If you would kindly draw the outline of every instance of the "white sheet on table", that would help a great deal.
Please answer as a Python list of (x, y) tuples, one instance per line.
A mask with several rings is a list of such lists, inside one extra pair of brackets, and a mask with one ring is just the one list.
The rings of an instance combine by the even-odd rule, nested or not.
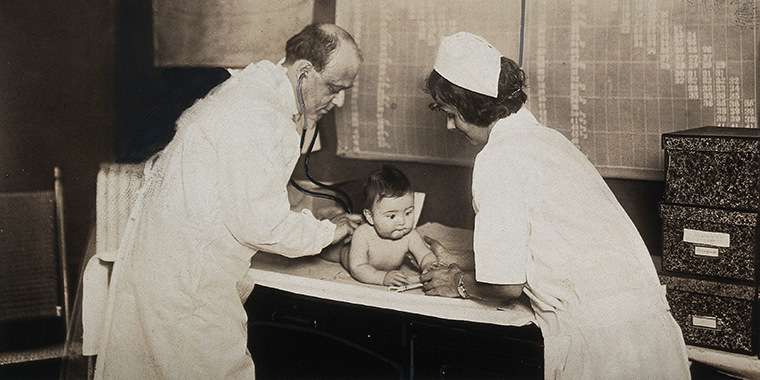
[[(419, 288), (401, 293), (392, 292), (383, 286), (363, 284), (353, 279), (350, 275), (340, 264), (327, 261), (317, 257), (307, 257), (292, 259), (266, 253), (258, 252), (254, 257), (248, 274), (256, 284), (271, 287), (298, 294), (324, 299), (387, 309), (447, 319), (468, 321), (501, 325), (522, 326), (535, 321), (534, 314), (527, 300), (506, 304), (494, 301), (480, 301), (428, 296)], [(472, 231), (453, 228), (434, 223), (420, 226), (422, 233), (443, 239), (442, 244), (465, 250), (471, 245), (471, 240), (467, 240)], [(401, 269), (411, 271), (411, 267)]]

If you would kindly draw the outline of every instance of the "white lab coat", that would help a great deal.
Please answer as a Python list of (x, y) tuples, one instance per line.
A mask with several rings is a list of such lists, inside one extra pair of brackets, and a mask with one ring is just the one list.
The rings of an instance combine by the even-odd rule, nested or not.
[(545, 378), (551, 379), (681, 379), (689, 377), (688, 363), (681, 331), (671, 316), (650, 255), (636, 228), (594, 167), (579, 150), (558, 132), (540, 125), (524, 106), (519, 112), (497, 122), (486, 145), (476, 158), (472, 182), (473, 202), (476, 213), (474, 240), (477, 281), (496, 284), (525, 284), (524, 291), (529, 297), (545, 342)]
[(291, 212), (286, 187), (299, 156), (299, 137), (293, 117), (297, 112), (294, 92), (282, 66), (262, 61), (235, 74), (190, 108), (178, 119), (176, 136), (166, 148), (146, 165), (146, 177), (117, 253), (108, 291), (102, 330), (94, 347), (98, 347), (96, 377), (110, 379), (254, 379), (254, 368), (247, 346), (247, 318), (241, 299), (247, 297), (250, 286), (240, 295), (237, 288), (243, 283), (253, 254), (259, 249), (292, 257), (316, 254), (333, 240), (335, 224), (317, 220), (308, 212)]

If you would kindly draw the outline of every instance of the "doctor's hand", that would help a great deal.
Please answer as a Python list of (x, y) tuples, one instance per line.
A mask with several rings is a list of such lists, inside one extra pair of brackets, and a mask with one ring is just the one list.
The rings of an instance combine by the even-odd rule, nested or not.
[(362, 216), (358, 214), (353, 214), (343, 213), (328, 219), (337, 226), (336, 227), (332, 244), (343, 241), (345, 243), (349, 242), (354, 230), (365, 221)]
[(459, 279), (464, 272), (459, 267), (457, 264), (451, 264), (447, 267), (442, 269), (434, 269), (421, 275), (420, 279), (423, 284), (423, 288), (426, 295), (441, 296), (455, 298), (460, 296), (457, 290)]
[(435, 261), (437, 262), (432, 262), (428, 264), (423, 268), (422, 269), (421, 273), (426, 273), (432, 270), (445, 269), (447, 268), (449, 264), (439, 261)]

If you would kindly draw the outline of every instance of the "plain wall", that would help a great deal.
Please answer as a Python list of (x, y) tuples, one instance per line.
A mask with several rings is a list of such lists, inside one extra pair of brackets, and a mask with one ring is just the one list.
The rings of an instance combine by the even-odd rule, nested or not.
[(114, 97), (113, 93), (116, 2), (107, 0), (92, 1), (88, 0), (2, 0), (0, 4), (0, 71), (0, 192), (53, 190), (54, 166), (60, 166), (63, 175), (66, 235), (71, 283), (74, 290), (94, 214), (96, 178), (100, 162), (111, 158)]

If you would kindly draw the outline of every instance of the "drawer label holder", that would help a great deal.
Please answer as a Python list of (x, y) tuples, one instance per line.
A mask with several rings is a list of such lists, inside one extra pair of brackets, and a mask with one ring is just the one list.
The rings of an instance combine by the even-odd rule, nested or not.
[(685, 228), (683, 230), (683, 241), (689, 243), (725, 248), (730, 247), (730, 234), (725, 233), (704, 231)]
[(720, 254), (719, 248), (699, 246), (695, 246), (693, 251), (694, 256), (702, 258), (715, 259), (719, 258), (719, 252)]
[(693, 327), (702, 328), (713, 330), (720, 330), (720, 325), (718, 320), (716, 316), (711, 316), (691, 315), (691, 324)]

